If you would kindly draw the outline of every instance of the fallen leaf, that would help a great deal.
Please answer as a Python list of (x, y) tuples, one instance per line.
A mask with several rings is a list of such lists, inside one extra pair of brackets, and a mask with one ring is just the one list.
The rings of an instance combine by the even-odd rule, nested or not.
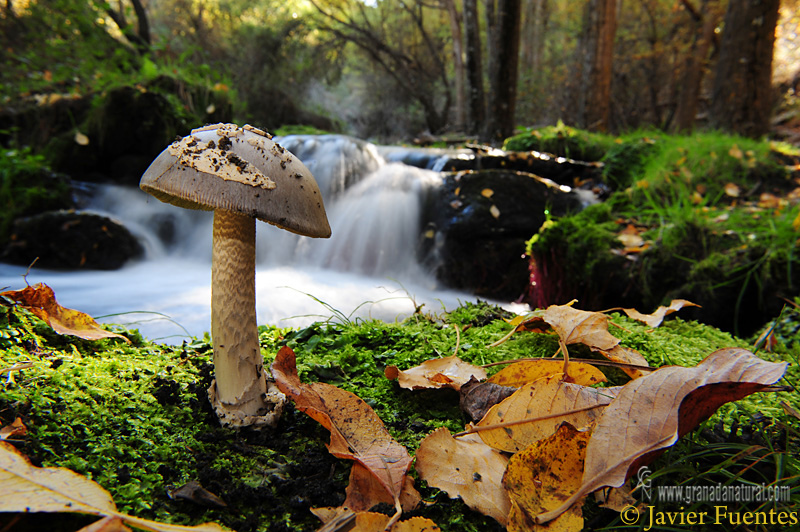
[(500, 212), (499, 208), (495, 205), (491, 205), (490, 209), (489, 210), (490, 214), (496, 219), (498, 219), (499, 218), (501, 213)]
[(23, 289), (2, 292), (0, 295), (12, 299), (48, 324), (56, 333), (64, 335), (71, 335), (90, 340), (95, 340), (105, 338), (120, 338), (130, 344), (130, 340), (123, 336), (103, 329), (91, 316), (79, 311), (63, 307), (57, 303), (53, 290), (45, 284), (39, 283), (32, 286), (27, 286)]
[(89, 145), (90, 141), (88, 136), (78, 131), (76, 131), (74, 137), (75, 142), (79, 145), (84, 146)]
[(174, 500), (185, 500), (203, 506), (211, 508), (223, 508), (227, 507), (227, 503), (216, 495), (207, 490), (196, 480), (192, 480), (180, 487), (168, 491), (169, 497)]
[[(636, 366), (649, 367), (647, 360), (637, 351), (620, 345), (618, 345), (609, 350), (595, 350), (606, 358), (612, 361), (628, 365)], [(652, 370), (647, 370), (625, 367), (620, 368), (630, 377), (633, 379), (649, 374)]]
[(580, 487), (580, 480), (583, 470), (585, 450), (591, 433), (579, 431), (568, 423), (564, 423), (550, 436), (533, 444), (511, 457), (503, 481), (503, 486), (507, 489), (512, 502), (512, 507), (508, 517), (507, 531), (512, 532), (535, 531), (541, 530), (571, 532), (577, 532), (583, 529), (584, 523), (580, 501), (576, 500), (569, 509), (545, 527), (534, 523), (532, 517), (561, 505)]
[(651, 314), (644, 315), (635, 309), (622, 309), (629, 317), (646, 324), (653, 328), (658, 327), (666, 316), (688, 306), (700, 307), (701, 306), (684, 299), (676, 299), (671, 301), (670, 306), (660, 306)]
[(418, 366), (401, 371), (395, 366), (387, 366), (384, 372), (386, 377), (391, 380), (397, 380), (401, 388), (412, 389), (440, 388), (447, 387), (457, 390), (474, 376), (478, 380), (485, 380), (487, 375), (484, 369), (465, 362), (454, 356), (427, 360)]
[(22, 437), (27, 435), (27, 428), (23, 423), (21, 418), (17, 417), (12, 423), (0, 429), (0, 441), (1, 441), (15, 437)]
[[(505, 399), (517, 391), (516, 387), (504, 386), (489, 382), (480, 383), (474, 379), (463, 385), (459, 391), (460, 397), (459, 405), (462, 411), (468, 415), (472, 421), (479, 421), (485, 415), (489, 408)], [(559, 361), (559, 366), (564, 366)]]
[(628, 224), (621, 232), (617, 234), (617, 238), (623, 245), (626, 250), (631, 249), (640, 249), (646, 243), (640, 234), (643, 230), (639, 229), (632, 224)]
[(453, 498), (459, 497), (471, 508), (493, 518), (501, 524), (505, 524), (510, 505), (508, 497), (502, 486), (502, 479), (509, 459), (479, 440), (463, 438), (455, 439), (446, 428), (439, 428), (425, 438), (421, 443), (416, 453), (415, 469), (420, 477), (430, 485), (440, 489)]
[(154, 532), (220, 532), (226, 530), (214, 523), (208, 523), (192, 527), (161, 523), (131, 516), (118, 512), (110, 494), (98, 484), (74, 472), (64, 468), (39, 468), (32, 465), (28, 459), (7, 442), (0, 442), (0, 512), (65, 512), (117, 517), (132, 526)]
[(601, 417), (604, 407), (612, 401), (621, 388), (592, 388), (563, 381), (560, 375), (554, 375), (522, 386), (512, 395), (500, 403), (492, 407), (475, 427), (482, 440), (488, 445), (498, 450), (515, 453), (537, 441), (551, 436), (563, 422), (567, 422), (581, 430), (589, 427)]
[(727, 196), (732, 197), (739, 197), (741, 191), (739, 186), (734, 183), (728, 183), (724, 185), (724, 191)]
[(608, 332), (608, 317), (604, 314), (576, 309), (566, 305), (551, 305), (544, 312), (543, 319), (552, 326), (566, 345), (580, 343), (597, 350), (611, 350), (620, 341)]
[(735, 144), (734, 144), (728, 152), (730, 156), (736, 159), (742, 159), (744, 154), (743, 153), (739, 147)]
[[(489, 383), (518, 388), (523, 385), (541, 378), (552, 375), (562, 375), (564, 366), (563, 361), (551, 359), (540, 359), (538, 360), (525, 360), (509, 365), (488, 379)], [(606, 382), (605, 374), (590, 364), (572, 361), (568, 369), (569, 373), (566, 380), (573, 383), (586, 386)]]
[(118, 517), (107, 516), (78, 530), (77, 532), (131, 532), (131, 529), (124, 525), (123, 521)]
[[(346, 498), (342, 506), (358, 512), (368, 510), (377, 505), (383, 503), (393, 505), (395, 502), (390, 494), (380, 485), (380, 481), (358, 462), (353, 462), (346, 491)], [(412, 511), (418, 506), (421, 500), (421, 496), (414, 487), (413, 479), (406, 475), (404, 485), (400, 494), (400, 503), (403, 511)]]
[(328, 450), (335, 456), (356, 461), (378, 480), (380, 486), (388, 492), (395, 504), (397, 519), (401, 512), (401, 493), (405, 484), (406, 475), (412, 461), (406, 449), (392, 438), (381, 420), (369, 405), (352, 393), (324, 383), (302, 384), (297, 373), (295, 353), (285, 346), (280, 349), (272, 366), (272, 372), (279, 389), (294, 401), (297, 408), (314, 419), (331, 432)]
[[(384, 532), (391, 517), (385, 514), (373, 512), (355, 512), (346, 508), (317, 508), (311, 510), (323, 523), (323, 527), (319, 528), (316, 532), (338, 532), (346, 530), (350, 532)], [(435, 532), (441, 530), (434, 522), (426, 518), (418, 517), (413, 518), (395, 523), (389, 530), (393, 532)]]
[(620, 487), (638, 467), (648, 464), (661, 452), (714, 413), (722, 404), (738, 400), (777, 382), (784, 374), (789, 364), (768, 362), (739, 347), (715, 351), (695, 367), (666, 366), (623, 386), (615, 400), (605, 408), (593, 431), (586, 453), (585, 469), (581, 486), (560, 508), (538, 515), (535, 521), (542, 523), (552, 520), (585, 495), (604, 486)]
[(488, 188), (484, 188), (483, 190), (482, 188), (481, 194), (483, 197), (490, 198), (493, 196), (494, 192), (492, 189)]

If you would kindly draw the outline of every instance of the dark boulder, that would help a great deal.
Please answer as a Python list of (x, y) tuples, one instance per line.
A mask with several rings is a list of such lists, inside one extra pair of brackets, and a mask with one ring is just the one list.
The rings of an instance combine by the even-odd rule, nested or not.
[(38, 256), (37, 267), (57, 269), (94, 269), (109, 270), (119, 268), (129, 260), (142, 256), (144, 251), (142, 246), (129, 230), (112, 219), (92, 213), (69, 211), (50, 211), (15, 220), (12, 228), (10, 240), (3, 251), (0, 261), (29, 266)]
[(549, 215), (558, 216), (578, 211), (583, 207), (580, 195), (570, 189), (527, 173), (499, 170), (448, 174), (428, 210), (427, 228), (424, 234), (423, 253), (428, 263), (434, 267), (440, 280), (451, 287), (470, 291), (481, 296), (507, 300), (519, 298), (525, 291), (528, 281), (528, 264), (525, 258), (525, 242), (535, 234)]

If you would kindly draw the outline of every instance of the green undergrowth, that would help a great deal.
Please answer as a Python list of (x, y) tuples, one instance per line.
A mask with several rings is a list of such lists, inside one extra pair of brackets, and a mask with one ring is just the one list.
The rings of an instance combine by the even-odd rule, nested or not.
[[(120, 510), (148, 518), (184, 524), (214, 521), (241, 532), (254, 531), (316, 530), (318, 523), (309, 508), (342, 504), (351, 463), (331, 457), (325, 447), (330, 435), (311, 419), (289, 406), (274, 431), (231, 430), (219, 427), (205, 396), (211, 377), (211, 346), (207, 336), (176, 346), (149, 343), (134, 331), (123, 331), (132, 343), (112, 339), (92, 342), (54, 334), (47, 326), (23, 310), (0, 306), (0, 370), (29, 360), (33, 367), (3, 375), (0, 384), (0, 427), (20, 417), (30, 432), (12, 442), (37, 465), (67, 467), (100, 483), (110, 491)], [(479, 365), (525, 357), (550, 357), (559, 347), (553, 334), (519, 332), (497, 347), (488, 347), (511, 331), (506, 312), (482, 303), (467, 303), (451, 312), (436, 316), (418, 313), (400, 323), (349, 321), (318, 323), (302, 329), (259, 328), (264, 357), (269, 363), (284, 344), (295, 350), (300, 380), (327, 382), (358, 395), (372, 407), (394, 437), (414, 454), (423, 438), (438, 427), (461, 432), (467, 420), (459, 408), (458, 394), (451, 390), (408, 391), (385, 378), (384, 369), (391, 364), (403, 370), (433, 358), (456, 354), (463, 360)], [(708, 480), (729, 474), (739, 476), (743, 465), (758, 458), (757, 471), (779, 481), (798, 474), (796, 453), (798, 423), (784, 414), (778, 405), (781, 399), (800, 409), (797, 393), (760, 393), (725, 407), (650, 466), (653, 471), (670, 471), (670, 481), (691, 482), (694, 477)], [(694, 365), (718, 348), (748, 345), (742, 340), (710, 327), (674, 317), (655, 330), (614, 313), (610, 330), (625, 346), (639, 350), (652, 365), (675, 364)], [(446, 531), (501, 531), (497, 524), (418, 480), (415, 484), (428, 503), (414, 513), (430, 518)], [(167, 491), (194, 479), (229, 503), (227, 508), (211, 509), (186, 501), (169, 499)], [(786, 382), (797, 384), (797, 361), (800, 345), (787, 334), (781, 349), (761, 356), (793, 361)], [(592, 501), (584, 507), (594, 530), (615, 523), (616, 514), (600, 509)], [(572, 357), (591, 357), (589, 350), (570, 346)], [(613, 384), (627, 380), (621, 373), (607, 372)], [(711, 443), (722, 447), (708, 456)], [(745, 457), (735, 458), (744, 449), (750, 449)]]

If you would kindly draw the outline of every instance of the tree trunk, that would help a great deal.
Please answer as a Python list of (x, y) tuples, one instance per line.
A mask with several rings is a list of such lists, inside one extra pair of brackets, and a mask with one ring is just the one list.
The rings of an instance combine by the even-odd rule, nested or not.
[[(693, 129), (698, 106), (703, 79), (707, 65), (709, 49), (714, 38), (714, 33), (719, 17), (718, 4), (717, 0), (704, 0), (699, 10), (691, 9), (690, 13), (693, 17), (697, 26), (697, 33), (685, 59), (682, 80), (680, 86), (673, 130), (677, 132), (688, 132)], [(683, 2), (688, 8), (689, 4), (687, 0)]]
[(514, 130), (518, 70), (521, 0), (487, 0), (486, 5), (487, 27), (489, 38), (488, 58), (489, 90), (488, 111), (483, 136), (485, 140), (493, 142), (500, 141), (512, 135)]
[(485, 99), (483, 83), (483, 75), (481, 53), (481, 44), (477, 0), (464, 0), (465, 53), (466, 65), (467, 97), (468, 112), (467, 117), (467, 133), (476, 134), (482, 129), (485, 119)]
[(457, 10), (454, 0), (443, 0), (448, 16), (450, 22), (453, 46), (453, 63), (454, 75), (455, 105), (455, 123), (452, 125), (459, 131), (465, 127), (466, 121), (466, 99), (464, 81), (465, 77), (463, 55), (462, 35), (461, 26), (461, 18)]
[(587, 0), (584, 22), (579, 48), (579, 82), (576, 102), (578, 123), (589, 130), (608, 131), (610, 116), (610, 97), (613, 59), (613, 47), (616, 28), (616, 0)]
[(773, 102), (773, 94), (771, 81), (773, 52), (780, 0), (730, 0), (725, 18), (713, 89), (710, 116), (710, 126), (749, 137), (758, 137), (768, 133)]

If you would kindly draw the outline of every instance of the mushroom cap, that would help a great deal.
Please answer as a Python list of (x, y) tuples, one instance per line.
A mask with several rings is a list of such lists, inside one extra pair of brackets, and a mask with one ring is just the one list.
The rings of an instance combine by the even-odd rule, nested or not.
[(271, 139), (269, 134), (248, 125), (240, 128), (234, 124), (216, 124), (193, 130), (191, 134), (171, 144), (153, 161), (140, 180), (140, 188), (163, 202), (190, 209), (203, 210), (224, 209), (245, 214), (301, 235), (328, 238), (331, 233), (319, 188), (312, 174), (300, 160)]

